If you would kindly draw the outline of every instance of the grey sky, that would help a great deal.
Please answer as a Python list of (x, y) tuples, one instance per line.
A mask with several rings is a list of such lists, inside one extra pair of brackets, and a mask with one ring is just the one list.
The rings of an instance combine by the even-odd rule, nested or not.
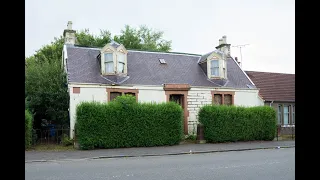
[[(26, 0), (26, 14), (25, 55), (29, 56), (44, 45), (53, 41), (53, 38), (61, 35), (67, 26), (67, 21), (73, 21), (73, 29), (78, 30), (88, 28), (92, 34), (98, 34), (101, 29), (109, 30), (113, 35), (118, 34), (125, 24), (135, 27), (143, 24), (156, 30), (164, 31), (164, 38), (167, 40), (172, 40), (172, 51), (190, 53), (203, 54), (213, 50), (218, 45), (218, 41), (223, 35), (227, 35), (227, 42), (232, 45), (251, 44), (242, 48), (243, 64), (243, 69), (246, 70), (291, 73), (295, 73), (295, 7), (294, 0), (218, 0), (133, 0), (124, 0), (118, 1), (112, 0), (93, 0), (89, 1), (69, 0)], [(233, 57), (237, 56), (241, 61), (239, 48), (232, 47), (231, 54)]]

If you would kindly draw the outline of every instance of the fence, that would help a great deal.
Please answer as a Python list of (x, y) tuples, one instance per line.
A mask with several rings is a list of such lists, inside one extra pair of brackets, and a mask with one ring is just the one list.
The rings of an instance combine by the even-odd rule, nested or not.
[(63, 139), (64, 134), (69, 137), (70, 131), (70, 129), (35, 129), (33, 130), (32, 143), (33, 145), (44, 144), (61, 144)]
[(295, 126), (283, 127), (282, 128), (279, 124), (277, 127), (277, 131), (276, 138), (278, 140), (285, 140), (289, 139), (294, 140), (295, 138)]

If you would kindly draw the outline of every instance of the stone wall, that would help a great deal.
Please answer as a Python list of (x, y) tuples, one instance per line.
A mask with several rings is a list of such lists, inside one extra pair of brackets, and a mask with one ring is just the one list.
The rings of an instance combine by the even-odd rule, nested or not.
[(198, 121), (198, 112), (200, 108), (201, 107), (206, 104), (212, 104), (212, 98), (211, 91), (195, 91), (190, 90), (188, 93), (187, 99), (188, 103), (188, 109), (189, 113), (188, 122), (188, 133), (191, 134), (196, 133)]

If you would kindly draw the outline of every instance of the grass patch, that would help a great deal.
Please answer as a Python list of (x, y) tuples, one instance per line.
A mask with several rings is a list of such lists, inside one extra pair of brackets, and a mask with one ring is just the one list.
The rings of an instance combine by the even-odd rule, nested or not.
[(72, 146), (74, 145), (66, 146), (55, 144), (42, 144), (40, 145), (35, 145), (27, 149), (27, 151), (72, 151), (77, 150)]

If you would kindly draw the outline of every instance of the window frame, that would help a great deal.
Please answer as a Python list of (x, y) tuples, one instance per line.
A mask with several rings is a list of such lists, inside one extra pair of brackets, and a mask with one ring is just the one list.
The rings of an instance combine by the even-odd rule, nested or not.
[[(104, 70), (106, 74), (113, 74), (115, 73), (114, 66), (114, 60), (113, 62), (114, 57), (113, 59), (114, 53), (112, 52), (105, 52), (103, 53), (104, 55)], [(113, 69), (112, 72), (108, 72), (107, 69), (107, 64), (110, 64), (108, 63), (113, 64), (112, 69)], [(106, 56), (108, 55), (111, 54), (111, 60), (107, 60)]]
[[(281, 117), (280, 116), (281, 120), (280, 118), (280, 124), (278, 123), (282, 127), (294, 127), (295, 125), (295, 104), (283, 103), (279, 103), (277, 107), (278, 107), (277, 112), (277, 118), (279, 122), (279, 114)], [(284, 124), (284, 118), (285, 114), (284, 110), (284, 106), (288, 106), (288, 124)]]
[[(277, 110), (278, 114), (277, 118), (278, 116), (278, 122), (277, 120), (278, 124), (279, 125), (283, 125), (283, 119), (282, 121), (283, 117), (282, 110), (282, 105), (280, 104), (278, 104), (278, 109)], [(280, 118), (279, 120), (279, 116), (280, 114)]]
[[(117, 56), (116, 62), (117, 64), (117, 73), (125, 73), (125, 54), (121, 52), (117, 52), (119, 53)], [(122, 72), (119, 72), (119, 68), (118, 70), (119, 67), (119, 64), (122, 64), (123, 65), (123, 69)], [(120, 55), (121, 56), (123, 56), (123, 58), (121, 62), (119, 59)]]
[(294, 125), (295, 125), (295, 105), (292, 105), (292, 120), (291, 124)]
[[(218, 59), (212, 59), (210, 62), (210, 76), (213, 77), (220, 77), (220, 60)], [(218, 75), (214, 75), (211, 73), (215, 72), (213, 70), (217, 68), (218, 70)], [(217, 66), (213, 66), (214, 63), (212, 62), (217, 62)]]
[(138, 101), (138, 96), (139, 90), (137, 89), (128, 89), (112, 88), (106, 88), (107, 96), (107, 102), (108, 102), (112, 101), (110, 100), (110, 96), (111, 92), (117, 92), (122, 94), (120, 95), (125, 95), (125, 93), (134, 93), (136, 98), (137, 103)]
[[(291, 125), (290, 120), (290, 105), (283, 105), (282, 108), (283, 106), (283, 125), (286, 126)], [(287, 124), (284, 124), (285, 122), (285, 116), (287, 116), (288, 117)], [(285, 107), (286, 107), (288, 111), (286, 113), (285, 111)]]
[(225, 105), (224, 102), (224, 95), (231, 95), (231, 105), (234, 105), (234, 100), (235, 92), (229, 91), (211, 91), (212, 99), (212, 104), (216, 104), (214, 102), (214, 95), (217, 94), (221, 95), (222, 96), (221, 99), (222, 97), (221, 101), (221, 105)]

